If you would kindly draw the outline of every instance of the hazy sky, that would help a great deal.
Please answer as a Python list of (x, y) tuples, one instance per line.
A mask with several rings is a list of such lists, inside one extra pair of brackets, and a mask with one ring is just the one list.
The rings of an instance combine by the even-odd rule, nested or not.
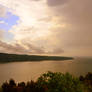
[(25, 54), (48, 54), (53, 55), (53, 54), (57, 55), (82, 56), (92, 56), (92, 0), (0, 0), (0, 52), (14, 53)]

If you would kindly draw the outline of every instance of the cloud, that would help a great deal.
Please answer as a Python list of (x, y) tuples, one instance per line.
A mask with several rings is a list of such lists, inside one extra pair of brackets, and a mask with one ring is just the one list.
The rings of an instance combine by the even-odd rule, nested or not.
[[(91, 9), (92, 11), (92, 5), (91, 7), (92, 0), (69, 0), (35, 0), (37, 1), (31, 0), (18, 0), (14, 1), (10, 0), (1, 0), (0, 3), (5, 6), (14, 14), (18, 16), (20, 20), (19, 19), (18, 24), (13, 26), (11, 30), (8, 31), (13, 35), (13, 37), (11, 45), (14, 43), (18, 45), (16, 46), (15, 44), (13, 49), (15, 49), (17, 52), (16, 48), (22, 48), (20, 52), (23, 53), (41, 53), (49, 54), (62, 53), (67, 50), (68, 51), (73, 50), (73, 54), (76, 48), (76, 52), (78, 49), (81, 51), (92, 47), (92, 40), (91, 42), (92, 36), (91, 38), (92, 30), (92, 14)], [(64, 50), (64, 51), (62, 50), (63, 48)], [(13, 51), (15, 52), (16, 51), (12, 50)], [(84, 48), (82, 49), (79, 48)]]
[(45, 53), (43, 51), (35, 47), (30, 44), (25, 44), (28, 45), (29, 45), (27, 49), (26, 47), (22, 45), (17, 43), (18, 44), (11, 44), (13, 45), (3, 42), (4, 41), (0, 41), (0, 52), (11, 53), (15, 54), (13, 53), (18, 54), (38, 54)]
[(4, 51), (2, 52), (13, 53), (21, 53), (25, 50), (23, 48), (19, 46), (17, 47), (18, 44), (15, 46), (8, 44), (4, 42), (0, 41), (0, 50)]
[[(91, 50), (92, 44), (92, 35), (91, 37), (92, 31), (91, 32), (92, 28), (92, 5), (91, 7), (92, 0), (80, 0), (82, 1), (78, 0), (77, 1), (75, 0), (69, 0), (69, 1), (65, 3), (67, 3), (63, 8), (62, 5), (53, 5), (56, 7), (51, 7), (53, 6), (49, 5), (49, 12), (53, 17), (57, 17), (58, 18), (54, 21), (56, 24), (52, 29), (56, 34), (57, 32), (56, 36), (57, 34), (57, 39), (61, 41), (60, 42), (58, 45), (62, 46), (62, 47), (65, 51), (70, 49), (71, 50), (70, 54), (73, 50), (73, 54), (71, 55), (75, 55), (77, 50), (82, 53), (86, 55), (86, 54), (87, 49), (89, 53), (92, 52), (92, 48)], [(50, 2), (50, 0), (47, 1)], [(56, 0), (57, 2), (59, 1), (57, 0)], [(60, 26), (55, 26), (58, 25)], [(54, 3), (53, 1), (52, 3)], [(90, 47), (90, 51), (89, 49)], [(83, 53), (84, 51), (85, 53)], [(65, 26), (62, 26), (63, 25)]]
[(3, 40), (4, 38), (4, 30), (0, 30), (0, 40)]
[(7, 12), (6, 9), (7, 8), (1, 5), (0, 6), (0, 17), (5, 17)]
[[(91, 15), (92, 17), (92, 11), (91, 13), (92, 7), (91, 5), (92, 1), (92, 0), (80, 0), (82, 1), (78, 0), (76, 1), (74, 0), (70, 0), (65, 7), (61, 8), (63, 7), (50, 8), (53, 16), (57, 16), (59, 18), (58, 23), (59, 24), (65, 23), (66, 25), (70, 25), (70, 27), (66, 28), (67, 32), (63, 31), (64, 32), (60, 31), (59, 31), (61, 35), (61, 36), (64, 35), (65, 37), (66, 40), (67, 38), (67, 42), (65, 43), (69, 43), (71, 41), (72, 41), (71, 43), (77, 45), (77, 43), (80, 43), (82, 46), (82, 43), (85, 47), (85, 45), (89, 43), (90, 45), (91, 43), (91, 35), (89, 34), (92, 34), (92, 19)], [(62, 30), (62, 26), (61, 29), (60, 28), (59, 30), (57, 26), (57, 31), (60, 30)], [(83, 43), (84, 43), (86, 44), (84, 45)], [(62, 37), (60, 38), (62, 39)]]
[(63, 5), (69, 0), (47, 0), (47, 2), (48, 6), (52, 6), (50, 7), (55, 6)]
[[(8, 8), (10, 12), (11, 10), (12, 14), (16, 14), (20, 18), (19, 23), (18, 25), (14, 25), (12, 29), (8, 31), (10, 32), (7, 33), (11, 33), (14, 37), (13, 38), (15, 39), (11, 39), (12, 41), (10, 42), (15, 42), (17, 45), (19, 42), (22, 44), (18, 45), (19, 47), (22, 46), (27, 47), (28, 50), (32, 52), (30, 53), (39, 53), (37, 52), (42, 53), (43, 51), (39, 48), (37, 47), (39, 46), (34, 46), (37, 44), (34, 41), (37, 39), (46, 35), (48, 35), (48, 31), (47, 33), (48, 29), (47, 31), (48, 27), (47, 26), (50, 24), (43, 22), (36, 21), (43, 16), (44, 18), (45, 14), (43, 6), (44, 7), (45, 7), (43, 3), (43, 1), (39, 2), (35, 3), (37, 2), (34, 2), (34, 0), (19, 0), (21, 1), (17, 0), (12, 2), (12, 0), (9, 0), (7, 3), (7, 0), (2, 1), (2, 0), (0, 2), (0, 3)], [(13, 48), (11, 48), (13, 52), (14, 50), (14, 49), (18, 52), (21, 50), (16, 50), (16, 47), (12, 47)], [(25, 51), (26, 54), (26, 48), (23, 48), (21, 52), (24, 51)], [(46, 25), (47, 25), (46, 27), (42, 26), (43, 24)], [(39, 11), (41, 11), (40, 14), (39, 13)], [(42, 28), (40, 31), (40, 27)], [(6, 49), (8, 50), (7, 47)], [(37, 15), (38, 13), (39, 15)], [(7, 44), (6, 46), (8, 46)], [(21, 12), (23, 13), (20, 13)]]
[(53, 48), (55, 49), (51, 51), (46, 51), (43, 49), (32, 45), (28, 43), (22, 44), (18, 43), (16, 44), (12, 44), (12, 45), (2, 41), (0, 41), (0, 52), (2, 52), (3, 54), (3, 52), (7, 53), (20, 54), (59, 54), (64, 51), (61, 51), (63, 50)]

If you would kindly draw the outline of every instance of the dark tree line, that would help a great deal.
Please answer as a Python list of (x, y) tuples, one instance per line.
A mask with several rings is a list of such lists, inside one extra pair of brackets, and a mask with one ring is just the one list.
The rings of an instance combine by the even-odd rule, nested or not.
[(87, 89), (89, 92), (92, 92), (92, 73), (89, 72), (86, 76), (81, 76), (79, 77), (80, 81), (84, 84), (86, 89), (85, 90)]
[(67, 60), (74, 59), (72, 57), (68, 57), (54, 56), (47, 56), (33, 55), (24, 55), (12, 54), (0, 53), (0, 61), (1, 63), (8, 62), (12, 62), (16, 61), (17, 62), (30, 61), (38, 61), (51, 60), (58, 60), (56, 61), (63, 60)]
[(10, 83), (7, 82), (3, 83), (2, 88), (2, 92), (45, 92), (45, 88), (43, 87), (41, 87), (39, 88), (37, 83), (33, 81), (27, 82), (28, 83), (23, 82), (16, 84), (14, 80), (12, 79), (8, 82)]

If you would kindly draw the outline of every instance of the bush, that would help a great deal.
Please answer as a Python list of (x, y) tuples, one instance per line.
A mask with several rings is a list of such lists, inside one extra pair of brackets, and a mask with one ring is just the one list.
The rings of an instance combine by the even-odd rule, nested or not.
[(68, 73), (64, 74), (58, 72), (52, 73), (54, 72), (49, 72), (42, 74), (38, 79), (36, 82), (32, 81), (32, 80), (26, 83), (23, 82), (16, 84), (14, 80), (12, 79), (8, 82), (3, 83), (2, 88), (1, 87), (0, 92), (92, 92), (92, 73), (89, 73), (85, 76), (81, 76), (78, 78), (74, 77)]
[(42, 75), (42, 76), (38, 78), (37, 82), (39, 86), (40, 87), (44, 87), (46, 90), (46, 92), (83, 92), (81, 83), (80, 82), (78, 78), (74, 78), (73, 76), (68, 73), (64, 74), (60, 73), (55, 72), (57, 73), (49, 72)]
[(80, 80), (84, 85), (84, 86), (88, 91), (86, 92), (92, 92), (92, 73), (89, 72), (88, 74), (84, 76), (80, 76), (79, 78)]

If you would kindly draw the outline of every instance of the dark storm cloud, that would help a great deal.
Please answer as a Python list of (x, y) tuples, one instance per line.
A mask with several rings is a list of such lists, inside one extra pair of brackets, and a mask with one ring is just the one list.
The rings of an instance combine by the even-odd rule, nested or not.
[(65, 4), (68, 0), (47, 0), (48, 7), (49, 6), (56, 6)]
[[(61, 43), (62, 41), (63, 34), (65, 38), (63, 40), (63, 44), (69, 48), (70, 46), (72, 47), (76, 47), (76, 48), (81, 46), (82, 47), (88, 47), (90, 46), (91, 48), (92, 44), (92, 35), (91, 37), (92, 31), (92, 0), (69, 0), (69, 1), (66, 6), (62, 8), (62, 7), (51, 8), (51, 9), (54, 13), (53, 12), (54, 17), (56, 15), (60, 18), (59, 23), (59, 24), (62, 23), (62, 16), (63, 18), (63, 22), (70, 25), (70, 28), (68, 28), (66, 27), (67, 32), (64, 32), (66, 30), (61, 31), (59, 31), (63, 29), (56, 30), (60, 36), (56, 36), (61, 38), (58, 39), (61, 39)], [(57, 1), (58, 3), (58, 0), (54, 1), (56, 2)]]

